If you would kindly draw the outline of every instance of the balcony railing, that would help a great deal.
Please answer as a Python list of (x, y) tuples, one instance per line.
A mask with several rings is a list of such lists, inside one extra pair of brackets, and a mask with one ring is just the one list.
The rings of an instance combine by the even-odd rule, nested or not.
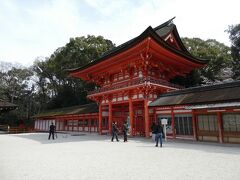
[(88, 95), (90, 95), (103, 92), (125, 88), (131, 87), (132, 86), (141, 85), (145, 85), (156, 84), (161, 86), (165, 86), (170, 88), (183, 89), (183, 87), (175, 84), (173, 84), (165, 80), (152, 78), (153, 77), (149, 77), (147, 78), (139, 78), (133, 79), (129, 81), (116, 84), (112, 84), (111, 86), (103, 87), (93, 91), (88, 92)]

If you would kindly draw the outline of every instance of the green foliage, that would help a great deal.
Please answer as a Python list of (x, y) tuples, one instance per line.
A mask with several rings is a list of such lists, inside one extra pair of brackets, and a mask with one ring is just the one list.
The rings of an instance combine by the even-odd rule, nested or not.
[(1, 92), (0, 97), (1, 98), (5, 99), (8, 98), (8, 101), (13, 102), (14, 99), (17, 99), (24, 95), (26, 93), (25, 91), (29, 88), (30, 82), (30, 77), (32, 76), (32, 72), (28, 69), (24, 68), (25, 69), (20, 69), (13, 67), (12, 69), (6, 72), (0, 72), (0, 85), (1, 83), (0, 92)]
[(224, 77), (221, 76), (222, 71), (226, 68), (232, 67), (231, 66), (232, 60), (230, 48), (222, 43), (219, 43), (218, 41), (211, 39), (209, 39), (205, 41), (198, 38), (182, 38), (183, 42), (190, 53), (195, 57), (201, 58), (204, 59), (209, 60), (209, 63), (203, 68), (199, 70), (195, 70), (192, 74), (196, 80), (192, 85), (197, 84), (195, 85), (200, 84), (224, 80)]
[(240, 24), (235, 25), (229, 26), (229, 29), (227, 31), (229, 34), (229, 38), (232, 44), (231, 49), (233, 61), (232, 63), (233, 69), (233, 79), (239, 80), (240, 78)]
[(88, 35), (90, 36), (85, 37), (81, 37), (71, 38), (69, 42), (63, 47), (58, 48), (49, 58), (43, 60), (39, 59), (34, 64), (33, 68), (38, 78), (37, 84), (39, 93), (43, 98), (41, 102), (41, 106), (46, 109), (57, 108), (75, 105), (81, 104), (85, 104), (89, 101), (86, 99), (87, 91), (93, 90), (95, 86), (92, 84), (87, 84), (80, 79), (72, 78), (68, 76), (66, 69), (77, 68), (85, 65), (97, 59), (104, 53), (115, 46), (110, 40), (105, 39), (101, 36), (96, 36), (98, 37)]
[(17, 114), (17, 113), (16, 109), (15, 111), (8, 112), (6, 113), (2, 113), (0, 117), (0, 124), (7, 124), (11, 126), (18, 126), (20, 121), (21, 121)]
[(13, 126), (20, 124), (20, 122), (24, 122), (26, 124), (30, 124), (30, 116), (34, 114), (33, 108), (30, 108), (34, 105), (33, 104), (31, 100), (33, 95), (33, 83), (31, 80), (31, 78), (33, 74), (31, 70), (32, 69), (24, 68), (18, 68), (12, 67), (11, 69), (5, 72), (0, 72), (0, 85), (1, 83), (0, 90), (0, 98), (18, 105), (18, 109), (14, 111), (2, 114), (1, 115), (0, 120), (0, 124), (2, 123), (6, 123), (10, 125), (15, 125)]
[(187, 88), (187, 87), (191, 87), (199, 85), (201, 85), (203, 80), (201, 77), (199, 70), (194, 70), (188, 74), (184, 77), (182, 76), (178, 76), (176, 77), (171, 80), (172, 83), (181, 85)]
[(87, 99), (86, 100), (87, 91), (95, 89), (95, 85), (87, 83), (79, 79), (69, 77), (66, 69), (75, 68), (85, 65), (100, 57), (106, 51), (114, 47), (114, 44), (109, 40), (105, 39), (101, 36), (89, 36), (83, 37), (71, 38), (69, 42), (63, 47), (58, 48), (49, 58), (44, 58), (38, 57), (31, 68), (17, 68), (8, 64), (0, 64), (0, 99), (4, 99), (18, 105), (18, 109), (7, 113), (1, 114), (0, 119), (0, 124), (5, 123), (14, 126), (24, 123), (26, 125), (32, 125), (31, 116), (37, 114), (45, 109), (49, 109), (89, 103)]

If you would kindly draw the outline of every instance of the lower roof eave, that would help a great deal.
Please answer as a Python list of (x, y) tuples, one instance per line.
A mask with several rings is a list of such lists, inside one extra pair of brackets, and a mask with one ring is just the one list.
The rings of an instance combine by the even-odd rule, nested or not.
[(193, 110), (204, 109), (222, 108), (238, 107), (240, 107), (240, 101), (235, 101), (237, 102), (225, 102), (221, 103), (207, 104), (199, 104), (186, 106), (185, 109)]

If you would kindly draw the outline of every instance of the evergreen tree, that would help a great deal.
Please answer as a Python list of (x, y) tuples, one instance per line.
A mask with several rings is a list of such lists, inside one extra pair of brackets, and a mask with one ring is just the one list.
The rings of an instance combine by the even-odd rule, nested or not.
[(233, 60), (232, 64), (233, 68), (233, 79), (238, 80), (240, 80), (240, 24), (235, 25), (229, 26), (229, 29), (226, 31), (228, 31), (230, 40), (232, 45), (231, 46), (231, 52)]
[(222, 43), (212, 39), (209, 39), (205, 41), (199, 38), (182, 38), (182, 40), (185, 46), (191, 54), (195, 57), (204, 59), (209, 60), (208, 64), (204, 67), (203, 68), (198, 70), (194, 70), (185, 77), (177, 77), (172, 80), (172, 82), (178, 83), (187, 87), (195, 86), (203, 84), (211, 84), (217, 82), (224, 81), (227, 77), (223, 76), (223, 72), (227, 69), (231, 71), (231, 62), (232, 64), (231, 52), (230, 48)]
[(43, 108), (48, 109), (54, 108), (58, 108), (75, 105), (88, 103), (87, 97), (87, 92), (93, 90), (95, 86), (94, 84), (89, 84), (85, 82), (80, 79), (68, 77), (67, 69), (77, 68), (85, 65), (97, 59), (104, 53), (115, 46), (110, 40), (105, 39), (101, 36), (96, 36), (98, 37), (88, 35), (87, 37), (82, 37), (70, 38), (70, 41), (63, 47), (58, 48), (49, 58), (42, 59), (38, 59), (35, 63), (33, 68), (38, 78), (37, 84), (38, 86), (38, 91), (44, 99), (41, 103)]

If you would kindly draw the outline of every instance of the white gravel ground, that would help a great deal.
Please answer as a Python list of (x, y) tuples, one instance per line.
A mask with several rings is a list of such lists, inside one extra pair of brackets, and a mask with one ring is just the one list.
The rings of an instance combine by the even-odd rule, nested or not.
[(0, 135), (0, 180), (101, 180), (146, 180), (160, 180), (236, 180), (240, 179), (240, 145), (223, 145), (212, 143), (208, 143), (181, 141), (169, 141), (165, 143), (163, 148), (155, 147), (151, 139), (137, 138), (130, 138), (129, 142), (125, 143), (120, 138), (120, 142), (111, 142), (109, 136), (102, 135), (102, 136), (90, 134), (75, 136), (59, 134), (57, 140), (47, 140), (47, 133), (39, 133), (35, 134)]

